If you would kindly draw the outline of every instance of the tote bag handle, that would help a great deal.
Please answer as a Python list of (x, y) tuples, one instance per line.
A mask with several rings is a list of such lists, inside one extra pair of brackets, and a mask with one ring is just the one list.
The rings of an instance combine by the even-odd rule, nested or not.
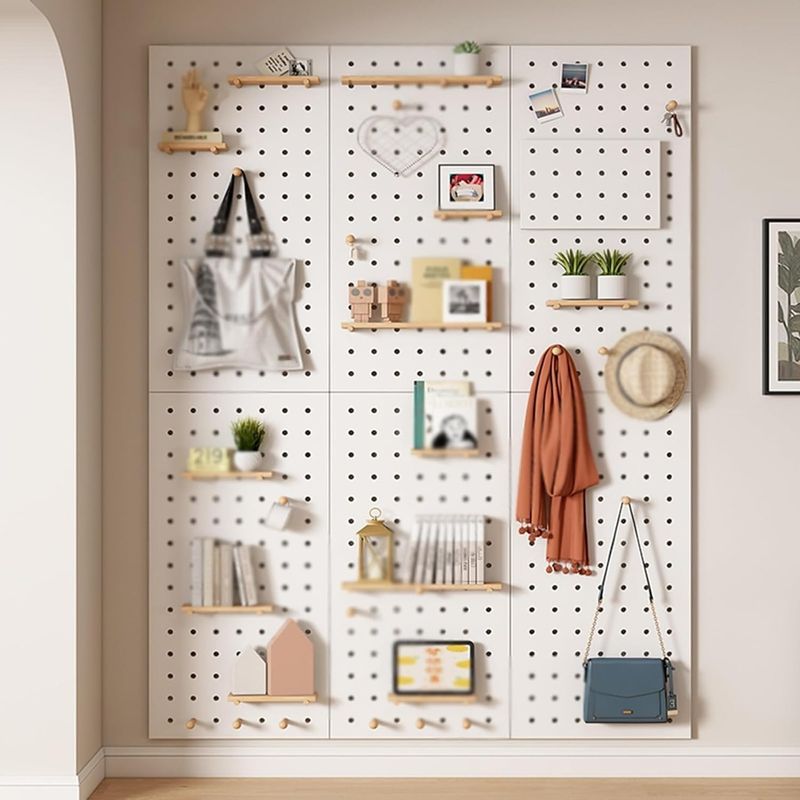
[(644, 573), (651, 612), (654, 620), (654, 625), (663, 659), (668, 663), (667, 655), (659, 622), (654, 603), (654, 598), (646, 562), (643, 551), (632, 506), (629, 498), (625, 497), (621, 501), (608, 554), (599, 589), (597, 605), (595, 611), (582, 661), (584, 667), (586, 666), (599, 615), (602, 610), (604, 592), (612, 555), (616, 541), (624, 509), (628, 508), (639, 555)]
[(214, 219), (212, 229), (206, 240), (205, 255), (211, 257), (222, 257), (229, 254), (230, 244), (227, 234), (227, 230), (233, 206), (236, 178), (240, 176), (243, 182), (247, 216), (250, 234), (249, 239), (249, 248), (251, 257), (268, 257), (270, 253), (267, 236), (264, 232), (262, 224), (244, 171), (237, 168), (232, 174), (226, 191)]

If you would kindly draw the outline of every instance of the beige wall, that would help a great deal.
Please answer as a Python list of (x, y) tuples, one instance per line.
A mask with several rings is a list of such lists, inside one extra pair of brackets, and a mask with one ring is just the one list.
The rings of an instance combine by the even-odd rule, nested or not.
[(77, 539), (76, 543), (77, 591), (77, 740), (76, 769), (80, 770), (102, 745), (101, 716), (102, 652), (101, 603), (102, 564), (101, 559), (101, 402), (101, 211), (100, 188), (101, 148), (101, 0), (36, 0), (36, 4), (52, 25), (64, 60), (73, 114), (77, 176), (76, 186), (77, 268), (75, 284), (77, 352), (77, 453)]
[(440, 43), (471, 37), (498, 43), (674, 43), (695, 45), (695, 354), (696, 730), (700, 745), (800, 746), (800, 702), (797, 570), (800, 554), (796, 505), (800, 399), (760, 396), (760, 219), (764, 216), (800, 216), (798, 138), (800, 115), (795, 92), (800, 4), (793, 0), (764, 0), (760, 3), (684, 0), (577, 0), (541, 3), (524, 0), (491, 4), (476, 0), (337, 1), (312, 0), (296, 3), (244, 0), (224, 6), (210, 0), (107, 0), (104, 5), (104, 437), (104, 572), (106, 588), (104, 607), (104, 716), (106, 745), (139, 745), (147, 742), (147, 496), (146, 491), (147, 45), (171, 43)]

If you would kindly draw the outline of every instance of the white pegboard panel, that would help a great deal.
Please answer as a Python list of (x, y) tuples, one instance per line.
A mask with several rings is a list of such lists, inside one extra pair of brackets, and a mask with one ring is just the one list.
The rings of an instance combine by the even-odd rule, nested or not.
[[(508, 385), (509, 330), (493, 331), (382, 330), (349, 332), (340, 329), (339, 323), (348, 320), (347, 283), (362, 279), (383, 283), (390, 279), (410, 282), (412, 257), (459, 257), (472, 264), (494, 265), (494, 319), (508, 323), (509, 228), (508, 209), (509, 161), (509, 48), (485, 47), (482, 53), (482, 71), (503, 76), (504, 83), (498, 87), (417, 85), (342, 86), (340, 75), (415, 75), (452, 74), (452, 48), (427, 46), (338, 47), (331, 48), (331, 239), (331, 388), (336, 391), (408, 391), (414, 379), (470, 378), (479, 390), (505, 390)], [(401, 120), (420, 116), (432, 118), (441, 126), (443, 142), (437, 154), (406, 177), (397, 177), (358, 147), (358, 130), (365, 119), (376, 116)], [(433, 215), (438, 206), (438, 163), (489, 164), (496, 165), (496, 200), (505, 217), (495, 220), (437, 220)], [(346, 237), (352, 234), (358, 241), (357, 259), (351, 259)], [(396, 112), (391, 105), (398, 99), (404, 108)]]
[[(321, 77), (321, 86), (250, 86), (237, 89), (227, 83), (230, 74), (258, 74), (254, 64), (277, 45), (216, 47), (154, 46), (150, 48), (149, 186), (150, 282), (150, 389), (158, 391), (303, 391), (327, 388), (328, 206), (328, 47), (292, 46), (295, 56), (312, 59), (314, 72)], [(229, 369), (191, 373), (173, 371), (173, 351), (182, 331), (183, 315), (179, 259), (199, 255), (234, 166), (245, 169), (273, 243), (273, 255), (297, 260), (296, 309), (305, 369), (285, 373)], [(207, 152), (166, 154), (156, 150), (163, 130), (182, 128), (186, 116), (181, 103), (181, 76), (190, 68), (198, 69), (211, 94), (205, 114), (205, 127), (221, 129), (230, 150), (216, 155)], [(237, 201), (229, 230), (236, 235), (236, 251), (245, 256), (246, 217), (243, 197)]]
[[(610, 346), (626, 332), (647, 328), (673, 334), (688, 352), (691, 336), (691, 49), (685, 46), (582, 46), (512, 46), (512, 165), (517, 180), (512, 181), (512, 238), (513, 288), (511, 295), (512, 343), (512, 390), (527, 392), (535, 365), (545, 348), (557, 340), (570, 348), (581, 371), (584, 390), (603, 390), (602, 373), (604, 359), (597, 354), (598, 345)], [(522, 196), (541, 190), (535, 177), (526, 177), (522, 161), (525, 149), (541, 146), (551, 152), (552, 148), (599, 147), (605, 142), (614, 147), (629, 141), (632, 149), (650, 141), (660, 154), (660, 228), (651, 230), (564, 230), (560, 225), (548, 230), (521, 229)], [(558, 298), (560, 270), (551, 262), (556, 251), (578, 247), (585, 252), (614, 247), (633, 254), (628, 271), (631, 297), (640, 301), (640, 307), (625, 311), (613, 308), (549, 309), (545, 301)], [(558, 94), (565, 117), (548, 124), (536, 123), (527, 95), (557, 83), (561, 62), (590, 63), (589, 84), (587, 94)], [(677, 99), (685, 136), (678, 138), (666, 132), (661, 120), (667, 100)], [(549, 192), (561, 191), (548, 179)]]
[(660, 227), (660, 143), (649, 140), (569, 140), (543, 141), (532, 139), (522, 142), (520, 154), (520, 178), (527, 190), (520, 190), (520, 226), (525, 229), (656, 229)]
[[(331, 710), (331, 735), (337, 738), (464, 738), (469, 739), (507, 737), (511, 698), (509, 694), (508, 491), (508, 394), (479, 396), (479, 433), (480, 457), (467, 459), (424, 459), (411, 455), (413, 420), (412, 394), (339, 394), (332, 397), (331, 414), (339, 422), (332, 429), (331, 533), (332, 639), (331, 662), (331, 696), (337, 699)], [(363, 526), (371, 506), (381, 507), (385, 521), (396, 531), (398, 564), (404, 557), (404, 548), (416, 514), (483, 514), (487, 519), (486, 580), (504, 582), (503, 592), (363, 593), (340, 591), (340, 584), (357, 579), (357, 530)], [(427, 704), (422, 706), (390, 703), (387, 697), (392, 690), (392, 642), (401, 639), (472, 639), (476, 645), (476, 679), (479, 701), (473, 705)], [(462, 727), (465, 717), (474, 724), (468, 731)], [(421, 731), (415, 724), (420, 717), (427, 722)], [(368, 724), (373, 718), (381, 723), (373, 731)]]
[[(512, 736), (518, 738), (689, 738), (691, 734), (691, 401), (688, 393), (676, 409), (662, 420), (645, 422), (624, 416), (600, 393), (589, 393), (585, 398), (590, 437), (601, 479), (600, 485), (587, 493), (587, 515), (594, 576), (590, 578), (545, 573), (546, 542), (539, 540), (530, 545), (527, 536), (512, 532), (511, 552), (512, 582), (518, 591), (512, 604)], [(602, 564), (607, 555), (621, 496), (631, 496), (668, 653), (676, 668), (676, 685), (679, 698), (679, 718), (664, 725), (588, 725), (582, 722), (583, 678), (581, 659), (596, 604)], [(643, 574), (627, 512), (612, 559), (605, 599), (591, 655), (656, 657), (660, 654), (650, 612)], [(527, 400), (525, 393), (512, 395), (512, 442), (520, 442)], [(519, 459), (519, 445), (512, 454), (512, 464)]]
[[(150, 737), (195, 739), (316, 738), (328, 736), (328, 619), (327, 520), (325, 512), (328, 490), (328, 397), (322, 394), (180, 393), (152, 393), (150, 400), (150, 690)], [(286, 617), (296, 618), (309, 632), (315, 646), (315, 680), (320, 702), (310, 705), (278, 704), (236, 706), (227, 700), (235, 653), (245, 645), (264, 646)], [(190, 600), (190, 540), (205, 536), (252, 545), (261, 558), (254, 558), (261, 602), (275, 604), (275, 613), (265, 615), (185, 615), (179, 607)], [(274, 478), (262, 481), (192, 481), (181, 477), (190, 446), (231, 446), (230, 422), (243, 414), (263, 419), (267, 426), (265, 469), (274, 470)], [(272, 502), (282, 495), (290, 498), (293, 508), (288, 528), (279, 532), (263, 524)], [(281, 730), (277, 722), (285, 716), (292, 724)], [(236, 731), (231, 725), (237, 717), (246, 723)], [(187, 731), (185, 721), (196, 718), (196, 728)]]

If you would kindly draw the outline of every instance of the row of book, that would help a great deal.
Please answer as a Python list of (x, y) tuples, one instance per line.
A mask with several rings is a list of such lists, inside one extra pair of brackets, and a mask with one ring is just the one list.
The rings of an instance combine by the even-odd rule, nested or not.
[(470, 381), (414, 381), (414, 449), (451, 450), (474, 450), (478, 448), (477, 425), (477, 399), (472, 393), (472, 385)]
[(455, 515), (425, 515), (415, 520), (409, 545), (399, 578), (401, 582), (423, 584), (484, 584), (485, 519), (481, 516)]
[(203, 537), (191, 540), (191, 606), (253, 606), (259, 603), (251, 550), (251, 546), (217, 541), (213, 538)]

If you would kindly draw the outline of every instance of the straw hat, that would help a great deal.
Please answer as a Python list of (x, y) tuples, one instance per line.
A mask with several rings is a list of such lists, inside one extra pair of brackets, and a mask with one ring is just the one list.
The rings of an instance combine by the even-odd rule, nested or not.
[(685, 390), (687, 381), (687, 369), (679, 344), (671, 337), (665, 334), (651, 331), (640, 331), (625, 335), (610, 351), (604, 372), (607, 392), (613, 403), (622, 411), (632, 417), (647, 420), (656, 420), (666, 415), (678, 404)]

